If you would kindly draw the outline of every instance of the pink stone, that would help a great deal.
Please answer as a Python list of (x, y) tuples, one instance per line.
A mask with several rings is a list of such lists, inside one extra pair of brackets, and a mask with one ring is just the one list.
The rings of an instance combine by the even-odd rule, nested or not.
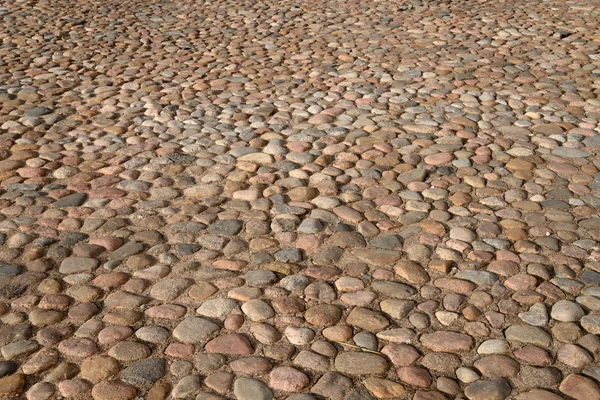
[(90, 244), (99, 245), (110, 251), (113, 251), (117, 249), (122, 246), (124, 242), (122, 238), (116, 237), (104, 236), (106, 237), (101, 237), (91, 238), (89, 241)]
[(381, 351), (384, 355), (388, 356), (393, 364), (397, 366), (406, 366), (410, 365), (420, 358), (420, 353), (413, 347), (406, 344), (402, 344), (392, 343), (385, 346)]
[(126, 326), (108, 326), (100, 331), (98, 335), (98, 340), (100, 344), (105, 345), (111, 345), (120, 341), (126, 339), (132, 335), (133, 331), (130, 327)]
[(294, 152), (304, 152), (312, 148), (312, 144), (307, 142), (301, 141), (291, 141), (293, 142), (288, 142), (287, 145), (288, 149)]
[(277, 367), (270, 374), (270, 385), (273, 389), (288, 392), (298, 392), (307, 387), (310, 381), (306, 375), (294, 368), (288, 367)]
[(78, 397), (85, 398), (86, 394), (88, 394), (91, 389), (91, 385), (87, 381), (80, 379), (73, 379), (71, 380), (64, 380), (58, 384), (58, 388), (62, 396), (68, 398), (74, 398)]
[(420, 387), (425, 388), (430, 387), (432, 382), (431, 376), (427, 370), (423, 368), (414, 366), (405, 366), (407, 367), (402, 367), (397, 370), (397, 374), (400, 380), (412, 386)]
[(187, 358), (191, 356), (194, 352), (194, 346), (191, 344), (171, 343), (164, 351), (165, 355), (177, 358)]
[(206, 344), (205, 350), (210, 353), (217, 353), (231, 355), (249, 355), (255, 353), (248, 339), (244, 335), (236, 333), (230, 333), (217, 337)]
[(426, 156), (424, 160), (426, 164), (431, 165), (435, 165), (433, 166), (446, 164), (448, 163), (454, 159), (453, 155), (449, 153), (435, 153), (437, 154), (432, 154), (428, 156)]
[(163, 305), (155, 306), (148, 309), (145, 312), (146, 315), (152, 318), (157, 318), (173, 320), (177, 320), (183, 317), (187, 311), (185, 307), (177, 305), (171, 304), (165, 304)]
[(89, 339), (85, 338), (79, 338), (73, 337), (61, 342), (58, 346), (58, 350), (62, 353), (67, 356), (81, 358), (85, 358), (97, 353), (99, 350), (95, 342)]

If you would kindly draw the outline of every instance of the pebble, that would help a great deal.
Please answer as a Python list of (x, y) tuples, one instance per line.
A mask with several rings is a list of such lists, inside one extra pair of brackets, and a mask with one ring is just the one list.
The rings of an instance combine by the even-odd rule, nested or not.
[(234, 394), (238, 400), (271, 400), (274, 398), (273, 393), (266, 385), (259, 381), (251, 378), (239, 377), (234, 383), (233, 390)]
[(0, 378), (0, 396), (5, 397), (12, 397), (17, 396), (23, 392), (25, 385), (25, 376), (22, 374), (13, 374), (15, 375), (10, 375)]
[(577, 303), (565, 300), (560, 300), (553, 305), (551, 312), (551, 317), (556, 320), (564, 322), (576, 322), (586, 315), (585, 314), (582, 308)]
[(465, 389), (464, 393), (469, 400), (505, 400), (511, 393), (512, 389), (506, 380), (502, 378), (495, 378), (497, 379), (484, 380), (480, 380), (470, 384)]
[(116, 381), (104, 381), (97, 384), (93, 387), (92, 392), (92, 396), (94, 400), (107, 400), (111, 399), (118, 400), (130, 400), (136, 397), (136, 389), (124, 383), (114, 380)]
[(192, 396), (200, 390), (201, 386), (201, 381), (199, 375), (188, 375), (179, 380), (172, 390), (171, 395), (174, 398), (187, 398)]
[(210, 353), (216, 353), (232, 355), (249, 355), (255, 353), (248, 339), (241, 334), (235, 333), (230, 333), (218, 337), (208, 342), (205, 347), (205, 350)]
[(600, 397), (600, 389), (594, 381), (586, 377), (576, 374), (570, 374), (561, 382), (559, 388), (560, 392), (577, 400)]
[(81, 363), (81, 376), (92, 381), (98, 381), (105, 380), (115, 375), (119, 372), (119, 364), (114, 358), (103, 355), (98, 355), (87, 358)]
[(166, 371), (166, 361), (161, 358), (148, 358), (143, 360), (137, 361), (131, 364), (122, 371), (121, 378), (123, 381), (134, 386), (141, 386), (153, 384), (158, 380), (163, 377)]
[(376, 354), (361, 352), (341, 352), (335, 359), (335, 368), (343, 374), (352, 375), (379, 375), (384, 374), (389, 369), (386, 360), (382, 357)]
[(308, 377), (303, 373), (294, 368), (288, 367), (279, 367), (274, 369), (271, 372), (269, 376), (269, 385), (272, 389), (287, 392), (298, 392), (307, 387), (310, 381)]

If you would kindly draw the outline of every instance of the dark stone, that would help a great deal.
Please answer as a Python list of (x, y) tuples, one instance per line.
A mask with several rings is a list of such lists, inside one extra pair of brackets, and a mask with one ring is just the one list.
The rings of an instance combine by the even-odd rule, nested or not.
[(594, 271), (588, 270), (587, 270), (580, 276), (579, 280), (585, 283), (594, 284), (600, 284), (600, 273)]
[(13, 264), (4, 263), (0, 262), (0, 275), (16, 276), (17, 275), (21, 273), (22, 269), (20, 266)]
[(87, 198), (87, 194), (83, 193), (75, 193), (61, 198), (54, 203), (54, 207), (56, 208), (77, 207), (81, 205), (85, 202)]
[(63, 239), (62, 238), (61, 244), (65, 246), (72, 246), (82, 241), (87, 239), (89, 237), (87, 234), (76, 232), (68, 232)]
[(289, 249), (284, 249), (279, 251), (275, 253), (275, 258), (280, 261), (284, 262), (288, 262), (295, 263), (302, 261), (302, 253), (300, 249), (294, 248), (287, 248)]
[(238, 220), (226, 220), (222, 221), (218, 221), (210, 225), (208, 229), (208, 233), (228, 236), (234, 236), (238, 234), (241, 230), (243, 226), (242, 221)]
[(17, 364), (11, 361), (0, 361), (0, 378), (13, 374), (17, 370), (18, 366)]
[(201, 249), (201, 246), (197, 244), (176, 244), (175, 246), (175, 250), (178, 254), (183, 255), (189, 255), (194, 253)]
[(161, 358), (148, 358), (133, 363), (122, 372), (121, 379), (125, 382), (137, 386), (150, 385), (162, 378), (166, 371), (166, 361)]

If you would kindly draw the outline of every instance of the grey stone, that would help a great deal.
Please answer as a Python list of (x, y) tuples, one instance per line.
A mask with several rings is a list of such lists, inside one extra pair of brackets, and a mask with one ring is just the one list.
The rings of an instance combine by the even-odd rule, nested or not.
[(166, 361), (162, 358), (150, 358), (138, 361), (137, 361), (128, 366), (121, 374), (121, 379), (125, 382), (137, 386), (150, 385), (162, 378), (166, 371)]
[(98, 267), (99, 263), (97, 260), (91, 258), (81, 257), (69, 257), (64, 260), (59, 268), (59, 272), (63, 274), (74, 274), (84, 272), (90, 272), (94, 270)]
[(19, 275), (21, 273), (22, 269), (20, 266), (13, 264), (6, 263), (0, 262), (0, 275), (13, 276)]
[(109, 257), (110, 260), (124, 259), (136, 254), (142, 252), (144, 248), (142, 244), (138, 242), (134, 241), (130, 241), (125, 244), (111, 253)]
[(173, 331), (173, 336), (178, 340), (184, 343), (192, 343), (205, 342), (209, 337), (220, 329), (219, 326), (207, 320), (197, 317), (190, 316), (185, 318), (184, 320), (177, 325)]
[(545, 347), (550, 346), (552, 342), (552, 338), (547, 332), (542, 329), (538, 327), (522, 325), (513, 325), (505, 330), (505, 336), (508, 341), (514, 341), (536, 345)]
[(310, 392), (328, 399), (335, 400), (343, 400), (345, 395), (353, 386), (353, 384), (351, 380), (343, 375), (333, 372), (326, 372), (316, 383), (311, 389)]
[(58, 208), (77, 207), (83, 205), (87, 198), (87, 193), (73, 193), (75, 194), (68, 195), (61, 198), (54, 203), (54, 208)]
[(234, 236), (238, 234), (242, 229), (243, 225), (242, 221), (238, 220), (224, 220), (222, 221), (218, 221), (212, 224), (208, 228), (208, 232), (212, 234), (227, 236)]
[(0, 361), (0, 378), (13, 374), (18, 369), (18, 365), (15, 363), (11, 361)]
[(511, 393), (512, 389), (506, 380), (500, 377), (499, 379), (481, 380), (472, 383), (465, 388), (465, 395), (470, 400), (505, 400)]
[(563, 147), (559, 147), (552, 151), (553, 155), (565, 158), (583, 158), (588, 157), (592, 154), (578, 149)]
[(201, 389), (201, 378), (197, 375), (188, 375), (180, 380), (175, 386), (170, 394), (175, 398), (186, 398), (194, 394)]
[(239, 377), (234, 383), (233, 391), (235, 396), (237, 400), (272, 400), (274, 397), (273, 393), (266, 385), (259, 381), (254, 379), (243, 377)]
[(384, 249), (391, 249), (389, 250), (397, 249), (402, 247), (402, 243), (398, 237), (394, 235), (383, 235), (375, 238), (370, 241), (370, 244), (373, 246)]

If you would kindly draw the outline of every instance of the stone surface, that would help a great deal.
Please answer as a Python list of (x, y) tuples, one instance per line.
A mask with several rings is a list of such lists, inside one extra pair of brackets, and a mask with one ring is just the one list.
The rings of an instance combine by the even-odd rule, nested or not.
[(570, 374), (562, 381), (559, 387), (560, 392), (568, 396), (578, 400), (600, 397), (600, 389), (594, 381), (586, 377), (576, 374)]
[(130, 400), (136, 397), (136, 389), (131, 386), (121, 382), (117, 381), (104, 381), (99, 383), (94, 386), (91, 393), (94, 400)]
[(595, 2), (416, 1), (320, 2), (153, 1), (101, 2), (91, 0), (3, 1), (0, 12), (0, 268), (0, 398), (124, 398), (217, 400), (226, 398), (306, 400), (438, 399), (555, 398), (594, 398), (600, 376), (597, 363), (600, 352), (600, 192), (599, 9)]
[(470, 384), (465, 389), (464, 393), (469, 400), (504, 400), (511, 394), (511, 387), (505, 379), (501, 378), (496, 379), (486, 380), (480, 380)]
[(386, 360), (382, 357), (376, 354), (361, 352), (341, 352), (335, 359), (335, 368), (341, 373), (349, 375), (378, 375), (385, 374), (388, 368)]
[(270, 400), (274, 398), (273, 393), (266, 385), (259, 381), (254, 379), (246, 378), (242, 377), (237, 379), (234, 383), (233, 390), (236, 399), (243, 400)]

